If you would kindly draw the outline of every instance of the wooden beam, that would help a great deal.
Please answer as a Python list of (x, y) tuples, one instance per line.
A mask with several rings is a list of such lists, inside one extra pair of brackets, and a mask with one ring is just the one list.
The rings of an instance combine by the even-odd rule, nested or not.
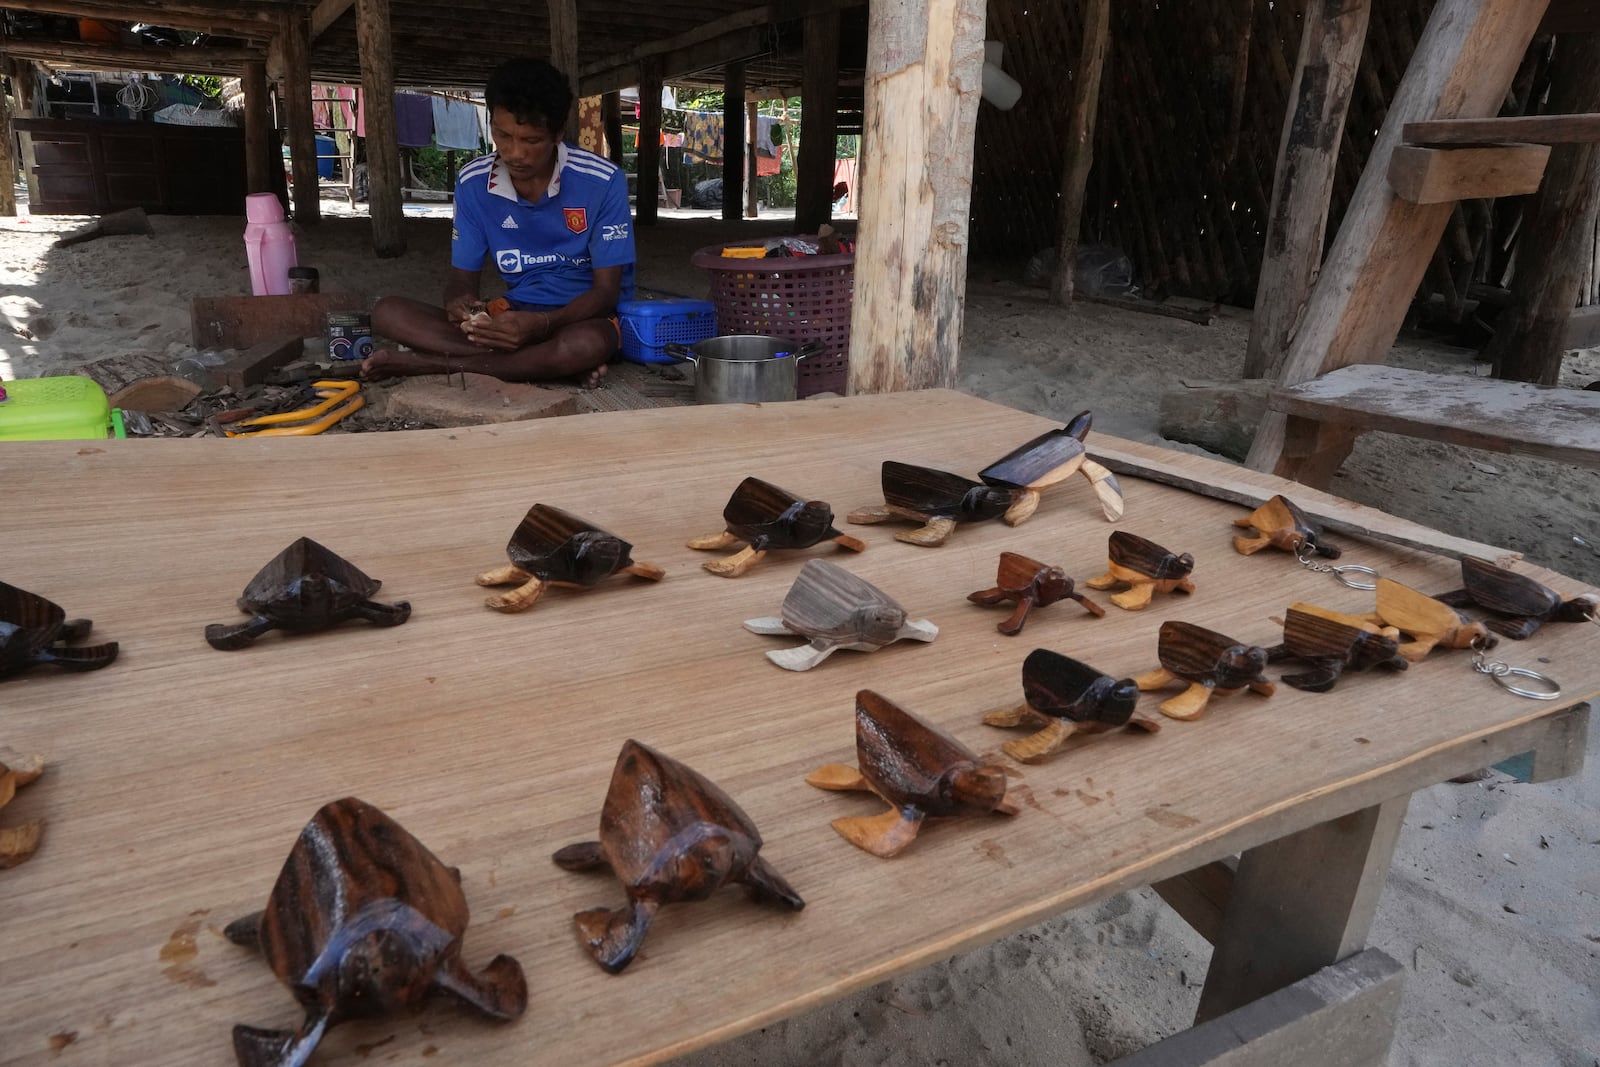
[(606, 142), (607, 154), (611, 161), (620, 167), (624, 163), (621, 105), (620, 92), (609, 92), (602, 95), (601, 110)]
[[(17, 161), (14, 146), (15, 141), (12, 124), (12, 110), (9, 100), (4, 91), (0, 88), (0, 217), (14, 217), (18, 214), (15, 193), (15, 180), (17, 172)], [(19, 78), (14, 84), (20, 84)]]
[(724, 221), (739, 222), (744, 215), (745, 185), (747, 167), (746, 134), (747, 119), (745, 105), (745, 64), (736, 62), (729, 64), (725, 70), (724, 93), (722, 192), (722, 217)]
[(837, 11), (808, 16), (804, 23), (804, 61), (802, 81), (801, 137), (796, 164), (796, 231), (802, 233), (816, 233), (822, 225), (831, 220), (833, 177), (836, 159), (838, 60), (840, 40), (840, 19)]
[[(1500, 108), (1548, 0), (1439, 0), (1396, 92), (1361, 179), (1306, 306), (1304, 319), (1291, 344), (1279, 376), (1279, 385), (1296, 385), (1336, 367), (1385, 360), (1453, 209), (1453, 204), (1413, 205), (1399, 199), (1387, 182), (1387, 166), (1406, 122), (1432, 117), (1454, 118), (1488, 115)], [(1284, 450), (1286, 420), (1280, 412), (1269, 412), (1258, 431), (1246, 463), (1293, 479), (1298, 463), (1279, 463)]]
[(1247, 345), (1243, 378), (1276, 378), (1322, 262), (1326, 226), (1344, 127), (1367, 32), (1372, 0), (1310, 0), (1305, 13), (1300, 49), (1282, 128), (1268, 216), (1266, 243)]
[(980, 0), (909, 0), (900, 4), (871, 4), (865, 89), (864, 172), (860, 181), (858, 245), (852, 313), (850, 393), (869, 393), (955, 385), (962, 323), (974, 140), (983, 55), (984, 3)]
[(133, 7), (128, 4), (93, 0), (28, 0), (15, 6), (32, 13), (96, 18), (115, 21), (151, 22), (177, 29), (214, 31), (265, 38), (275, 35), (279, 19), (276, 5), (247, 5), (228, 0), (212, 5), (193, 2), (163, 2), (153, 7)]
[(1538, 190), (1551, 152), (1549, 145), (1530, 144), (1446, 149), (1402, 145), (1396, 148), (1390, 162), (1388, 178), (1397, 196), (1414, 204), (1452, 203), (1462, 200), (1531, 194)]
[(746, 153), (747, 161), (744, 214), (748, 218), (755, 218), (759, 215), (757, 148), (759, 133), (759, 101), (747, 99), (746, 105)]
[(8, 37), (0, 41), (0, 52), (15, 58), (41, 62), (60, 68), (100, 70), (151, 71), (170, 73), (215, 74), (236, 75), (244, 63), (265, 59), (264, 50), (248, 48), (213, 48), (200, 46), (170, 48), (106, 45), (80, 42)]
[(1082, 50), (1075, 77), (1072, 102), (1069, 111), (1057, 236), (1057, 260), (1051, 286), (1052, 297), (1059, 304), (1070, 304), (1073, 296), (1075, 260), (1088, 176), (1092, 163), (1099, 94), (1110, 38), (1110, 0), (1089, 0), (1085, 11)]
[(573, 93), (572, 103), (563, 123), (567, 139), (575, 140), (579, 130), (578, 111), (578, 58), (579, 50), (577, 0), (547, 0), (550, 43), (550, 63), (565, 76)]
[(274, 192), (272, 167), (282, 167), (281, 153), (275, 153), (264, 61), (251, 61), (243, 65), (241, 84), (244, 97), (246, 175), (247, 193)]
[(637, 175), (635, 194), (635, 219), (637, 225), (653, 225), (658, 219), (658, 198), (660, 194), (660, 160), (661, 100), (663, 81), (659, 60), (653, 57), (642, 60), (639, 87), (640, 119), (636, 161)]
[(320, 220), (320, 200), (312, 100), (312, 86), (309, 65), (309, 21), (302, 9), (292, 9), (284, 14), (280, 37), (284, 66), (282, 97), (292, 162), (294, 220), (302, 226), (316, 225)]
[(788, 0), (788, 2), (766, 4), (713, 20), (687, 32), (639, 46), (622, 55), (591, 63), (583, 68), (585, 78), (621, 66), (635, 65), (646, 57), (667, 55), (692, 45), (713, 40), (737, 30), (761, 27), (799, 17), (843, 10), (864, 5), (867, 0)]
[(311, 13), (311, 38), (313, 43), (338, 21), (353, 5), (354, 0), (320, 0)]
[(1154, 883), (1150, 887), (1199, 934), (1209, 942), (1216, 942), (1232, 891), (1235, 867), (1225, 861), (1217, 861), (1173, 877)]
[(1479, 119), (1446, 119), (1405, 123), (1402, 135), (1405, 143), (1428, 146), (1484, 146), (1526, 143), (1550, 145), (1600, 143), (1600, 114), (1561, 114)]
[[(720, 69), (730, 62), (753, 60), (769, 53), (772, 46), (771, 36), (763, 27), (753, 27), (733, 31), (710, 40), (697, 42), (672, 51), (649, 57), (658, 64), (664, 76), (681, 76), (695, 72)], [(581, 94), (586, 96), (628, 88), (638, 84), (644, 60), (627, 63), (584, 76), (581, 81)]]
[(402, 256), (407, 248), (403, 228), (403, 201), (401, 167), (394, 107), (394, 74), (390, 12), (390, 0), (356, 0), (357, 39), (361, 66), (368, 177), (368, 202), (374, 251), (381, 259)]

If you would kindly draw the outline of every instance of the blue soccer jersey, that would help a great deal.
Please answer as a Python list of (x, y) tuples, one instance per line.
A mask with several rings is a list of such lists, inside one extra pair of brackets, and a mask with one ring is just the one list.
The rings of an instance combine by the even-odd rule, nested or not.
[(558, 145), (555, 171), (545, 195), (536, 203), (520, 198), (498, 153), (480, 157), (461, 169), (456, 186), (451, 260), (455, 269), (479, 271), (488, 255), (507, 283), (507, 298), (520, 305), (564, 306), (592, 287), (592, 269), (623, 266), (621, 299), (632, 298), (635, 254), (625, 173), (609, 160), (564, 142)]

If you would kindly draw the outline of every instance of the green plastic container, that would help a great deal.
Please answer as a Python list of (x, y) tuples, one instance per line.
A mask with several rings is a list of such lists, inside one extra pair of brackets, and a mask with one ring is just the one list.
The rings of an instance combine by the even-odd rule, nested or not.
[(125, 438), (120, 411), (112, 411), (103, 388), (86, 376), (65, 376), (7, 381), (2, 384), (8, 399), (0, 402), (0, 441)]

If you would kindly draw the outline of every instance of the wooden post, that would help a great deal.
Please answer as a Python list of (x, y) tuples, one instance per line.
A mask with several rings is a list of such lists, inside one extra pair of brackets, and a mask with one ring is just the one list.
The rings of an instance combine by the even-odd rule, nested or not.
[(611, 161), (619, 167), (623, 165), (622, 122), (620, 92), (609, 92), (602, 95), (602, 120), (605, 134), (607, 154)]
[[(1555, 145), (1544, 172), (1544, 181), (1525, 213), (1510, 304), (1495, 322), (1496, 334), (1486, 350), (1497, 378), (1556, 386), (1566, 349), (1566, 331), (1578, 298), (1584, 267), (1591, 262), (1600, 182), (1600, 152), (1593, 143)], [(1549, 109), (1552, 114), (1583, 114), (1600, 112), (1600, 33), (1558, 35), (1552, 62)]]
[[(15, 186), (17, 167), (12, 120), (12, 108), (2, 88), (0, 88), (0, 217), (15, 217), (17, 213)], [(21, 79), (13, 75), (13, 86), (20, 86)], [(19, 99), (22, 92), (18, 89)]]
[(759, 215), (757, 152), (757, 142), (759, 134), (759, 106), (757, 101), (749, 101), (746, 106), (747, 110), (746, 151), (747, 162), (744, 213), (746, 218), (755, 218)]
[(362, 81), (368, 179), (368, 203), (374, 251), (382, 259), (405, 254), (406, 244), (403, 229), (403, 200), (400, 156), (394, 107), (394, 78), (389, 0), (356, 0), (357, 39)]
[[(1452, 212), (1453, 204), (1414, 205), (1398, 199), (1387, 182), (1388, 165), (1406, 122), (1430, 118), (1491, 116), (1499, 109), (1549, 0), (1439, 0), (1396, 92), (1349, 207), (1305, 307), (1301, 324), (1290, 344), (1278, 381), (1282, 386), (1297, 385), (1322, 373), (1358, 362), (1384, 361)], [(1246, 464), (1290, 478), (1329, 479), (1347, 454), (1353, 437), (1319, 441), (1315, 455), (1284, 462), (1286, 417), (1270, 410), (1258, 430)]]
[[(835, 11), (807, 16), (804, 21), (804, 63), (802, 75), (801, 132), (796, 172), (796, 231), (802, 233), (814, 233), (831, 218), (833, 178), (836, 148), (837, 93), (840, 14)], [(907, 3), (892, 21), (916, 20), (924, 6), (935, 6), (938, 0)], [(908, 100), (909, 109), (904, 115), (917, 115), (924, 105), (920, 100), (913, 107)], [(948, 36), (950, 31), (946, 26), (941, 35)]]
[(850, 394), (955, 386), (961, 332), (974, 141), (981, 76), (984, 0), (908, 0), (896, 5), (877, 3), (870, 5), (862, 169), (859, 175), (859, 218), (851, 338)]
[(641, 61), (639, 93), (640, 107), (640, 125), (636, 159), (637, 169), (635, 208), (635, 220), (638, 225), (653, 225), (658, 217), (661, 111), (662, 84), (663, 80), (661, 62), (657, 57), (647, 57)]
[(738, 221), (742, 218), (747, 164), (746, 156), (745, 67), (744, 62), (731, 62), (725, 67), (724, 78), (722, 217), (724, 221)]
[(565, 76), (573, 93), (573, 102), (564, 120), (565, 139), (576, 142), (579, 127), (578, 110), (578, 20), (576, 0), (547, 0), (550, 29), (550, 63)]
[(304, 8), (294, 8), (282, 16), (280, 39), (284, 65), (283, 94), (292, 164), (294, 218), (302, 226), (314, 225), (320, 221), (320, 193), (318, 181), (315, 135), (312, 114), (312, 87), (309, 66), (309, 20)]
[(1326, 223), (1344, 126), (1367, 31), (1372, 0), (1308, 0), (1298, 60), (1281, 134), (1268, 221), (1267, 235), (1243, 373), (1244, 378), (1276, 377), (1322, 261)]
[(1075, 256), (1082, 216), (1088, 175), (1092, 164), (1098, 100), (1110, 33), (1110, 0), (1088, 0), (1086, 11), (1081, 59), (1077, 69), (1069, 121), (1062, 189), (1056, 267), (1051, 286), (1053, 299), (1058, 303), (1070, 305), (1073, 295)]
[(272, 157), (273, 139), (271, 131), (270, 104), (267, 93), (265, 62), (250, 61), (243, 65), (241, 82), (244, 98), (246, 175), (248, 193), (274, 192), (271, 167), (275, 164), (281, 169), (281, 157), (275, 162)]

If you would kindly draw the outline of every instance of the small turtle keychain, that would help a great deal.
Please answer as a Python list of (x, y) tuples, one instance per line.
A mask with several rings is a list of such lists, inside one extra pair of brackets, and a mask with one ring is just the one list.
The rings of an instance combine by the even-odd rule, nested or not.
[[(1331, 559), (1338, 559), (1342, 551), (1336, 546), (1324, 543), (1299, 507), (1280, 494), (1266, 501), (1248, 516), (1234, 520), (1234, 526), (1254, 530), (1253, 536), (1235, 535), (1233, 542), (1236, 552), (1248, 556), (1268, 546), (1290, 551), (1300, 564), (1315, 572), (1331, 574), (1346, 587), (1362, 590), (1376, 589), (1377, 570), (1361, 565), (1335, 565), (1318, 562), (1311, 557), (1316, 554)], [(1346, 573), (1364, 575), (1372, 579), (1347, 577)]]
[[(1350, 588), (1361, 590), (1373, 590), (1377, 588), (1376, 582), (1380, 575), (1377, 570), (1363, 565), (1345, 564), (1340, 565), (1324, 563), (1311, 558), (1314, 550), (1309, 543), (1303, 543), (1293, 551), (1297, 562), (1314, 572), (1331, 574), (1341, 583)], [(1361, 575), (1367, 577), (1350, 577), (1346, 574)]]
[[(1561, 686), (1554, 679), (1528, 668), (1515, 667), (1501, 661), (1490, 661), (1485, 654), (1492, 645), (1492, 638), (1478, 638), (1470, 646), (1474, 653), (1472, 668), (1475, 672), (1487, 675), (1494, 682), (1512, 694), (1525, 698), (1544, 701), (1557, 699), (1561, 694)], [(1515, 678), (1525, 678), (1547, 689), (1529, 689), (1515, 683)]]

